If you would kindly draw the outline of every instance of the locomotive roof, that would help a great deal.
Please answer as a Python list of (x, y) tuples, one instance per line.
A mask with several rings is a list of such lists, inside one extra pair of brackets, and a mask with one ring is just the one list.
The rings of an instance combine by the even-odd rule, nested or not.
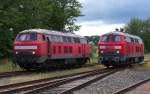
[(71, 33), (64, 33), (52, 30), (42, 29), (29, 29), (27, 30), (22, 31), (19, 33), (34, 33), (47, 34), (56, 35), (65, 36), (76, 37), (83, 38), (85, 37), (81, 36)]
[(127, 33), (115, 31), (109, 33), (107, 33), (103, 35), (114, 34), (121, 35), (130, 37), (135, 38), (141, 40), (143, 40), (141, 38), (135, 35), (132, 35)]

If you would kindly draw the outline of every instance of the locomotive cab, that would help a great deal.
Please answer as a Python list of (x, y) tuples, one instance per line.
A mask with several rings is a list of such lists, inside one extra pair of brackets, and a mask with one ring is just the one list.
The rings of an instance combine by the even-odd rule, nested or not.
[(47, 45), (45, 40), (46, 40), (45, 36), (44, 35), (33, 32), (29, 33), (30, 32), (22, 32), (24, 33), (19, 33), (16, 38), (14, 44), (14, 51), (13, 62), (18, 64), (22, 67), (28, 69), (26, 68), (32, 65), (32, 64), (36, 64), (36, 66), (40, 63), (44, 62), (45, 61), (47, 57), (47, 53), (44, 53), (48, 51), (44, 48), (48, 47), (45, 45)]

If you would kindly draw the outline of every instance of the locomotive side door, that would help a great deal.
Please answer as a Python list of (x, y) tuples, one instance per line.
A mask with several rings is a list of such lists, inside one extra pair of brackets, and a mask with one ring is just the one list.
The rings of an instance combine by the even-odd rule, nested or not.
[(84, 58), (85, 55), (85, 44), (82, 44), (82, 54)]
[(50, 37), (47, 36), (47, 48), (48, 56), (50, 56), (51, 52), (51, 44)]
[(83, 38), (81, 38), (82, 51), (82, 56), (85, 57), (85, 51), (86, 53), (85, 44), (85, 39)]
[(50, 37), (47, 35), (45, 35), (45, 39), (47, 43), (46, 44), (46, 51), (48, 56), (50, 56)]

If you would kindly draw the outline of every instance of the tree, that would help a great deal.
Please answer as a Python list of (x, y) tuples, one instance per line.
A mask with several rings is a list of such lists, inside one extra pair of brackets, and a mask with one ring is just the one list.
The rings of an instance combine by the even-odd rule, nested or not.
[(76, 0), (50, 0), (52, 5), (52, 15), (50, 20), (49, 18), (49, 24), (52, 29), (57, 30), (64, 31), (62, 30), (69, 31), (75, 31), (79, 30), (80, 26), (76, 25), (75, 26), (76, 17), (81, 16), (80, 7), (81, 9), (81, 4)]
[(132, 18), (134, 19), (131, 19), (129, 23), (128, 23), (126, 27), (126, 31), (131, 34), (139, 35), (140, 31), (141, 33), (142, 25), (142, 20), (136, 18)]
[(51, 29), (61, 31), (70, 31), (75, 31), (79, 29), (79, 26), (75, 25), (76, 18), (81, 15), (80, 8), (81, 8), (81, 4), (76, 0), (12, 0), (0, 0), (0, 18), (1, 16), (0, 23), (0, 27), (1, 27), (5, 26), (8, 30), (12, 27), (14, 32), (15, 30), (15, 35), (20, 31), (31, 28), (40, 28)]
[(1, 31), (0, 34), (0, 46), (1, 44), (0, 49), (0, 59), (6, 57), (10, 57), (12, 52), (12, 47), (13, 43), (12, 45), (13, 41), (13, 34), (14, 33), (10, 32)]
[(150, 42), (149, 44), (150, 38), (150, 18), (143, 20), (135, 18), (131, 19), (129, 23), (125, 26), (125, 28), (128, 33), (136, 35), (142, 38), (144, 43), (145, 48), (145, 52), (150, 52)]
[(0, 44), (4, 46), (0, 46), (0, 58), (8, 56), (12, 51), (12, 47), (13, 41), (18, 32), (19, 32), (26, 29), (36, 28), (53, 29), (51, 30), (66, 31), (71, 32), (79, 29), (79, 26), (75, 25), (76, 17), (80, 16), (81, 14), (80, 10), (81, 6), (81, 4), (76, 0), (0, 0)]

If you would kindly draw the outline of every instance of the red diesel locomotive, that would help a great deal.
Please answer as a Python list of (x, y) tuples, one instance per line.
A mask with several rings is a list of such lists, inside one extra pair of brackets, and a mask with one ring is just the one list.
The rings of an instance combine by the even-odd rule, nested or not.
[(89, 49), (91, 48), (86, 39), (83, 37), (70, 33), (63, 33), (55, 31), (42, 29), (31, 29), (29, 30), (25, 30), (19, 33), (16, 38), (14, 44), (14, 53), (13, 62), (18, 64), (21, 67), (25, 69), (31, 69), (48, 68), (52, 66), (57, 66), (61, 67), (69, 65), (82, 65), (86, 63), (86, 61), (90, 59), (91, 50)]
[(98, 44), (99, 61), (99, 62), (107, 67), (112, 66), (129, 65), (134, 63), (138, 63), (143, 61), (144, 59), (144, 45), (142, 39), (140, 37), (126, 33), (117, 31), (113, 31), (115, 32), (108, 33), (101, 36), (99, 41)]

